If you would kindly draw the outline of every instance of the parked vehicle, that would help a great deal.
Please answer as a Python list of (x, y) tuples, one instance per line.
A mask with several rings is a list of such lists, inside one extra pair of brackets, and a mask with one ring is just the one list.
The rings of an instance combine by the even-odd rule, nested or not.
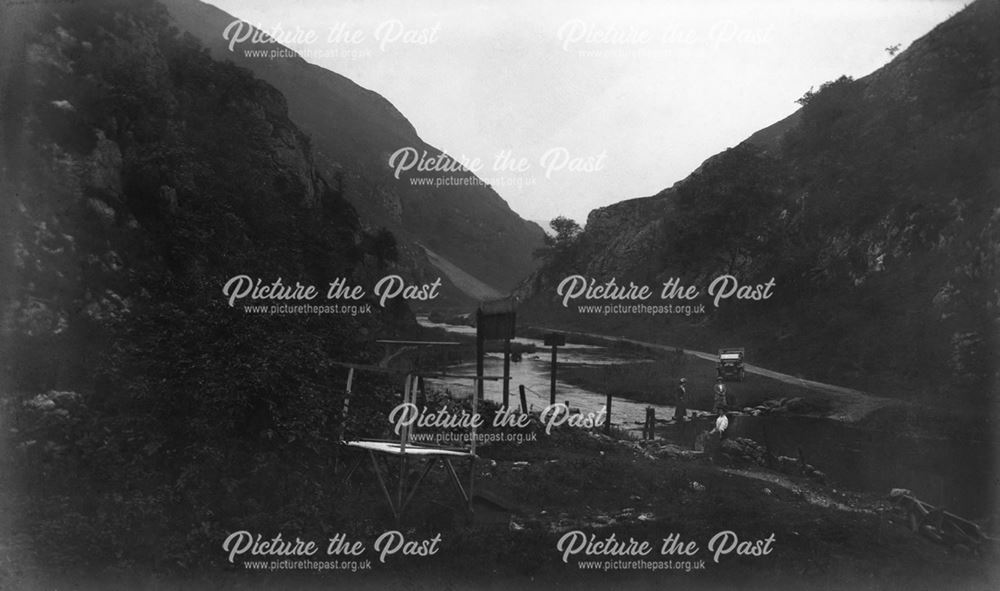
[(745, 376), (744, 361), (745, 349), (741, 348), (723, 348), (719, 350), (719, 360), (717, 368), (717, 375), (727, 381), (736, 381), (743, 382)]

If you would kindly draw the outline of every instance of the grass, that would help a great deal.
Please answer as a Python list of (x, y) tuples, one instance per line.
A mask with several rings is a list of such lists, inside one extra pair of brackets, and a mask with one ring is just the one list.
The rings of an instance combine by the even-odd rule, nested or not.
[[(484, 445), (477, 465), (476, 489), (489, 491), (518, 507), (518, 532), (505, 523), (481, 523), (463, 518), (442, 469), (431, 472), (400, 528), (414, 540), (442, 534), (441, 552), (434, 557), (397, 557), (367, 573), (249, 573), (223, 566), (160, 573), (145, 564), (132, 564), (128, 569), (57, 575), (40, 568), (37, 587), (24, 579), (11, 579), (21, 588), (53, 588), (72, 580), (74, 588), (240, 589), (327, 588), (332, 584), (371, 589), (498, 588), (514, 585), (525, 588), (662, 588), (668, 581), (686, 588), (718, 588), (736, 583), (783, 588), (904, 588), (990, 587), (989, 563), (950, 553), (910, 533), (904, 525), (885, 525), (877, 515), (820, 508), (789, 490), (751, 479), (731, 475), (706, 462), (648, 458), (631, 443), (616, 443), (578, 429), (561, 428), (533, 443)], [(619, 539), (649, 540), (654, 546), (672, 532), (702, 548), (696, 558), (708, 559), (708, 570), (687, 572), (637, 571), (585, 572), (575, 564), (579, 557), (565, 564), (555, 546), (564, 531), (578, 529), (602, 539), (613, 534)], [(330, 489), (343, 520), (283, 533), (319, 539), (341, 532), (370, 543), (378, 533), (395, 528), (370, 474), (362, 469), (350, 487)], [(764, 557), (725, 556), (715, 565), (705, 545), (716, 532), (729, 529), (745, 540), (775, 535), (774, 553)], [(641, 514), (653, 516), (650, 522), (620, 516)]]

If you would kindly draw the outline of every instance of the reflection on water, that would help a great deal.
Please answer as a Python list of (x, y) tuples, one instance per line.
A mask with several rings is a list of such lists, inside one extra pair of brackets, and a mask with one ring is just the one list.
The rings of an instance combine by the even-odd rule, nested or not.
[[(521, 362), (510, 363), (510, 405), (519, 406), (518, 386), (525, 386), (527, 404), (538, 412), (550, 403), (550, 350), (541, 340), (520, 338), (513, 342), (535, 345), (539, 350), (534, 353), (525, 353)], [(571, 364), (588, 365), (606, 365), (643, 362), (633, 358), (628, 359), (611, 355), (605, 347), (569, 343), (558, 348), (558, 363), (560, 367)], [(600, 411), (606, 404), (606, 395), (559, 381), (557, 370), (556, 402), (567, 403), (574, 409), (578, 408), (584, 413)], [(673, 417), (674, 407), (670, 405), (639, 403), (613, 396), (610, 417), (613, 424), (633, 424), (644, 420), (646, 406), (654, 406), (658, 418)], [(484, 375), (497, 376), (503, 375), (503, 355), (499, 353), (487, 353), (484, 362)], [(420, 325), (444, 329), (451, 333), (475, 336), (475, 328), (471, 327), (429, 322), (426, 318), (419, 318)], [(473, 389), (471, 380), (445, 379), (432, 382), (445, 384), (449, 390), (455, 393), (470, 393)], [(485, 399), (502, 402), (502, 385), (500, 381), (487, 381), (484, 386)], [(452, 370), (456, 373), (475, 375), (475, 362), (453, 365)], [(656, 360), (648, 359), (651, 364)]]
[[(475, 327), (432, 322), (423, 316), (418, 316), (418, 323), (422, 326), (433, 328), (439, 328), (451, 333), (475, 337), (476, 333)], [(604, 347), (583, 344), (567, 343), (566, 345), (559, 347), (560, 352), (564, 350), (596, 350), (605, 351)], [(527, 345), (533, 345), (541, 349), (549, 350), (542, 340), (527, 338), (514, 338), (511, 343)]]
[[(797, 457), (801, 453), (805, 460), (828, 474), (831, 485), (884, 493), (895, 487), (909, 488), (920, 498), (972, 518), (991, 512), (1000, 484), (991, 468), (995, 445), (981, 442), (910, 437), (904, 434), (866, 429), (837, 421), (796, 416), (735, 416), (731, 425), (732, 435), (750, 438), (770, 446), (773, 454)], [(535, 344), (541, 349), (535, 354), (526, 354), (521, 362), (511, 363), (511, 406), (518, 406), (518, 385), (525, 385), (527, 404), (536, 411), (549, 404), (549, 351), (539, 340), (518, 338), (518, 342)], [(559, 364), (603, 365), (638, 361), (614, 356), (605, 347), (570, 344), (559, 348)], [(639, 403), (615, 397), (612, 402), (611, 422), (631, 428), (644, 420), (646, 406), (654, 406), (658, 418), (672, 418), (674, 409), (671, 405)], [(584, 412), (598, 412), (605, 404), (605, 395), (557, 381), (556, 399)], [(503, 354), (487, 354), (484, 372), (488, 375), (503, 375)], [(470, 394), (473, 390), (470, 380), (442, 380), (452, 392)], [(420, 324), (441, 328), (457, 334), (475, 335), (475, 328), (432, 323), (422, 319)], [(487, 400), (502, 401), (501, 382), (485, 382), (484, 393)], [(452, 367), (457, 373), (475, 375), (475, 363), (463, 363)]]
[[(525, 386), (528, 408), (539, 412), (550, 403), (550, 362), (527, 358), (520, 362), (511, 364), (510, 405), (519, 406), (519, 385)], [(606, 405), (606, 396), (592, 391), (568, 384), (557, 379), (556, 388), (556, 402), (567, 403), (573, 410), (578, 408), (584, 413), (600, 411)], [(640, 422), (644, 419), (646, 406), (653, 406), (659, 418), (673, 417), (674, 406), (640, 403), (613, 396), (610, 417), (613, 424)], [(502, 355), (487, 355), (484, 364), (484, 375), (499, 376), (503, 373)], [(451, 379), (433, 380), (445, 384), (453, 393), (472, 393), (471, 380)], [(498, 402), (502, 402), (502, 383), (498, 381), (487, 381), (484, 386), (484, 398)], [(456, 373), (475, 375), (475, 363), (463, 363), (452, 368)], [(606, 357), (601, 363), (615, 363)]]

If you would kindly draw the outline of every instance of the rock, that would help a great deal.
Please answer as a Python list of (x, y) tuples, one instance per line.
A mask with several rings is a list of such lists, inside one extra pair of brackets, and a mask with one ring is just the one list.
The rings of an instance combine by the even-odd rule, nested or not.
[(652, 198), (647, 200), (629, 200), (593, 210), (589, 214), (586, 225), (588, 235), (593, 237), (595, 244), (601, 244), (602, 248), (588, 257), (587, 270), (588, 274), (600, 275), (614, 272), (621, 273), (626, 261), (642, 261), (655, 252), (658, 233), (663, 222), (659, 214), (660, 198)]
[(110, 205), (100, 200), (93, 198), (89, 198), (86, 203), (88, 208), (98, 217), (102, 224), (109, 227), (114, 224), (116, 212)]
[(798, 474), (801, 470), (801, 465), (798, 459), (787, 456), (778, 456), (776, 459), (776, 463), (775, 468), (783, 473), (794, 474)]
[(24, 402), (24, 405), (33, 408), (40, 410), (50, 410), (56, 408), (56, 403), (45, 394), (39, 394), (29, 400)]
[(117, 143), (106, 138), (103, 130), (97, 130), (97, 141), (94, 149), (88, 157), (85, 163), (85, 174), (82, 180), (84, 186), (97, 190), (103, 195), (108, 195), (118, 198), (122, 192), (122, 183), (121, 172), (123, 164), (122, 154)]
[(682, 451), (680, 447), (674, 444), (664, 443), (666, 444), (654, 444), (647, 447), (648, 451), (656, 457), (671, 457), (675, 458), (679, 456), (681, 451)]
[(652, 443), (645, 450), (645, 455), (655, 458), (666, 458), (686, 460), (692, 460), (701, 457), (703, 454), (699, 451), (686, 449), (674, 444), (668, 443)]
[(62, 405), (72, 404), (80, 400), (80, 393), (72, 391), (61, 391), (51, 390), (45, 394), (57, 404)]
[(106, 290), (99, 299), (90, 302), (84, 307), (83, 311), (86, 316), (92, 320), (99, 322), (106, 322), (119, 320), (130, 312), (130, 305), (128, 301), (117, 294), (110, 290)]
[(748, 463), (756, 465), (764, 465), (766, 453), (763, 447), (753, 440), (746, 438), (734, 438), (722, 440), (721, 445), (722, 453), (726, 455), (738, 463)]
[(19, 331), (30, 336), (35, 336), (49, 334), (60, 334), (68, 325), (68, 320), (65, 312), (52, 309), (48, 304), (35, 300), (21, 304), (16, 302), (13, 310), (14, 314), (15, 325)]

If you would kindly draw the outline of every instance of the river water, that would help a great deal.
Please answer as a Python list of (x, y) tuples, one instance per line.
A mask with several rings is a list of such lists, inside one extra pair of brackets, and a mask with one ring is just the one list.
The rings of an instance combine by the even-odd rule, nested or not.
[[(904, 428), (898, 432), (868, 429), (835, 420), (801, 416), (763, 415), (758, 417), (735, 416), (730, 434), (769, 443), (774, 454), (796, 457), (801, 453), (807, 461), (828, 474), (831, 485), (882, 493), (896, 487), (909, 488), (920, 498), (970, 517), (986, 515), (995, 509), (1000, 493), (1000, 480), (995, 477), (993, 459), (1000, 456), (995, 442), (909, 436)], [(550, 349), (537, 339), (516, 339), (518, 343), (533, 344), (539, 349), (536, 353), (525, 353), (522, 362), (511, 362), (511, 406), (518, 405), (518, 385), (525, 385), (528, 406), (539, 411), (549, 404)], [(605, 347), (577, 344), (569, 344), (559, 348), (559, 367), (570, 364), (601, 365), (638, 362), (635, 358), (624, 358), (613, 355)], [(647, 405), (655, 408), (657, 418), (671, 418), (674, 410), (673, 406), (642, 403), (614, 397), (610, 414), (612, 423), (627, 428), (636, 428), (644, 419)], [(556, 380), (556, 400), (585, 413), (598, 413), (605, 405), (606, 395)], [(484, 372), (488, 375), (503, 375), (503, 358), (501, 353), (487, 353)], [(447, 330), (454, 334), (475, 336), (475, 328), (435, 323), (421, 317), (421, 325)], [(499, 402), (503, 399), (500, 382), (487, 382), (484, 387), (485, 398)], [(451, 380), (445, 385), (456, 392), (472, 393), (469, 380)], [(475, 375), (475, 363), (471, 362), (452, 366), (456, 373)], [(693, 439), (694, 430), (687, 429), (682, 439)]]
[[(518, 406), (518, 386), (525, 385), (528, 407), (538, 412), (548, 406), (550, 399), (550, 381), (551, 357), (550, 348), (538, 339), (517, 338), (514, 342), (526, 345), (534, 345), (538, 350), (534, 353), (524, 353), (522, 361), (510, 363), (510, 405)], [(562, 367), (569, 365), (607, 365), (642, 362), (642, 359), (617, 357), (609, 353), (608, 349), (598, 346), (569, 343), (558, 348), (557, 366)], [(631, 428), (645, 420), (645, 408), (651, 406), (655, 408), (657, 418), (672, 418), (675, 408), (670, 405), (642, 403), (613, 396), (610, 415), (612, 424)], [(606, 406), (606, 395), (566, 383), (559, 380), (557, 371), (556, 402), (568, 404), (571, 409), (579, 409), (584, 413), (597, 413)], [(471, 327), (430, 322), (427, 318), (421, 316), (418, 320), (422, 326), (443, 329), (451, 333), (475, 337), (475, 328)], [(503, 375), (503, 353), (487, 353), (484, 362), (484, 375)], [(502, 402), (502, 383), (498, 381), (486, 381), (484, 387), (484, 397), (490, 401)], [(464, 393), (473, 391), (468, 379), (434, 380), (446, 385), (450, 391)], [(452, 371), (463, 374), (474, 375), (476, 370), (474, 361), (452, 366)], [(649, 358), (648, 363), (654, 363), (655, 359)]]

